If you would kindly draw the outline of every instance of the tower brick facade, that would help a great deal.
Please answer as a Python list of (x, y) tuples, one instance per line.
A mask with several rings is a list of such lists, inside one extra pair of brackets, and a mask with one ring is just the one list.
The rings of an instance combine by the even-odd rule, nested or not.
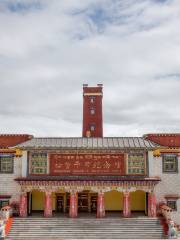
[(99, 84), (95, 87), (89, 87), (88, 84), (84, 84), (83, 87), (83, 134), (82, 132), (83, 137), (103, 137), (103, 128), (102, 105), (102, 100), (103, 94), (102, 90), (103, 86), (102, 84)]

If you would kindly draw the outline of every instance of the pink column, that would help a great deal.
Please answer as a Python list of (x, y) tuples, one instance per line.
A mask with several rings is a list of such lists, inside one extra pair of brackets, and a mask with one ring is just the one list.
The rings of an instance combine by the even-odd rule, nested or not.
[(131, 213), (130, 204), (130, 192), (124, 192), (123, 195), (123, 216), (126, 217), (130, 217)]
[(156, 197), (154, 193), (152, 192), (148, 194), (148, 216), (151, 217), (156, 217)]
[(74, 192), (71, 192), (70, 195), (70, 201), (69, 216), (72, 218), (76, 218), (78, 214), (78, 193)]
[(45, 196), (44, 211), (44, 217), (52, 217), (52, 199), (51, 192), (47, 192), (49, 191), (45, 192)]
[(105, 217), (105, 209), (104, 198), (104, 194), (105, 193), (102, 192), (98, 193), (97, 206), (97, 218), (101, 218)]
[(20, 217), (27, 217), (27, 193), (22, 193), (20, 197), (20, 207), (19, 211)]

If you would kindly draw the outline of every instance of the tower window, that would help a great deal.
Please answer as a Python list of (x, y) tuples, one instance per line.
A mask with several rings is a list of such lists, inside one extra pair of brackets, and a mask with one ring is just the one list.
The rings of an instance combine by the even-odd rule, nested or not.
[(90, 127), (90, 131), (95, 131), (95, 124), (91, 124)]
[(92, 96), (90, 98), (90, 103), (94, 103), (95, 102), (95, 98), (96, 97)]
[(93, 108), (90, 109), (90, 114), (93, 115), (95, 114), (95, 109)]

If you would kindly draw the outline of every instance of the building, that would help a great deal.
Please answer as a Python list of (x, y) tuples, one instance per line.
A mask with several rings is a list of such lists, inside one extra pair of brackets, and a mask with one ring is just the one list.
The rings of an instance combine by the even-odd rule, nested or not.
[(21, 149), (13, 148), (13, 146), (14, 146), (25, 141), (30, 140), (33, 136), (25, 134), (0, 134), (0, 208), (2, 207), (11, 201), (15, 195), (17, 191), (18, 187), (15, 181), (14, 181), (17, 177), (21, 176), (21, 161), (22, 151), (19, 150)]
[(150, 168), (152, 169), (150, 172), (151, 176), (158, 176), (161, 180), (155, 188), (155, 193), (158, 203), (163, 202), (173, 209), (172, 214), (173, 219), (176, 223), (180, 225), (180, 134), (147, 134), (143, 137), (152, 141), (157, 144), (161, 145), (161, 148), (156, 149), (153, 153), (152, 157), (149, 161)]
[[(180, 135), (174, 133), (173, 138), (176, 144), (168, 146), (166, 139), (168, 138), (172, 144), (172, 137), (168, 135), (147, 134), (142, 137), (103, 137), (102, 90), (102, 84), (95, 87), (83, 86), (83, 126), (82, 137), (62, 138), (39, 138), (33, 137), (13, 146), (15, 150), (21, 152), (21, 157), (13, 156), (7, 156), (7, 158), (13, 158), (14, 165), (14, 172), (1, 175), (4, 182), (0, 182), (0, 196), (9, 196), (9, 201), (19, 203), (21, 217), (26, 217), (36, 212), (41, 212), (46, 217), (51, 217), (54, 213), (63, 214), (68, 213), (70, 217), (77, 217), (80, 212), (95, 213), (97, 217), (102, 218), (109, 211), (119, 211), (119, 217), (130, 217), (135, 211), (150, 217), (155, 217), (158, 204), (163, 201), (168, 204), (174, 209), (173, 216), (176, 222), (180, 224), (180, 202), (179, 198), (180, 194), (179, 183), (180, 178), (179, 169), (179, 165), (180, 145), (177, 139)], [(10, 183), (5, 186), (5, 181)], [(13, 178), (13, 182), (8, 179)]]

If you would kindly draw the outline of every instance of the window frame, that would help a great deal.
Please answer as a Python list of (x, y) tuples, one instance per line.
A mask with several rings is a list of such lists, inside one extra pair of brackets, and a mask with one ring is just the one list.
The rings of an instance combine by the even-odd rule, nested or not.
[(96, 108), (92, 107), (90, 109), (90, 115), (95, 115), (95, 109)]
[[(174, 211), (177, 211), (177, 199), (173, 199), (169, 198), (170, 199), (166, 199), (167, 206), (171, 208), (173, 212)], [(175, 204), (173, 208), (171, 204), (168, 203), (174, 203)]]
[[(172, 173), (177, 174), (178, 172), (178, 156), (175, 154), (163, 154), (162, 157), (162, 172), (166, 174), (170, 174)], [(169, 163), (168, 163), (168, 159), (167, 161), (166, 157), (174, 157), (175, 159), (174, 158), (174, 163), (175, 165), (173, 170), (169, 169), (167, 170), (165, 166), (167, 166), (169, 164), (173, 164), (169, 161)]]
[[(138, 175), (142, 176), (146, 176), (147, 174), (147, 159), (146, 152), (138, 151), (130, 151), (127, 153), (126, 170), (127, 168), (126, 173), (128, 175), (138, 176)], [(137, 171), (132, 171), (136, 169)], [(141, 161), (138, 160), (141, 158)], [(143, 173), (142, 171), (143, 169)]]
[[(91, 123), (89, 127), (90, 131), (91, 132), (95, 132), (96, 126), (93, 122), (92, 125)], [(92, 128), (93, 126), (93, 129), (90, 128)]]
[(96, 97), (94, 96), (90, 96), (89, 98), (89, 102), (92, 104), (96, 103), (95, 102)]
[[(29, 175), (38, 175), (42, 176), (44, 175), (48, 175), (48, 153), (46, 152), (33, 152), (29, 154)], [(46, 165), (33, 166), (33, 155), (41, 155), (43, 154), (45, 155), (46, 153)], [(33, 168), (36, 169), (45, 169), (46, 167), (46, 172), (32, 172)], [(34, 160), (35, 162), (35, 159)]]
[[(9, 200), (9, 199), (4, 198), (0, 198), (0, 209), (5, 206), (8, 206), (10, 201)], [(6, 202), (8, 203), (2, 206), (2, 202)]]
[[(13, 174), (14, 172), (14, 155), (10, 154), (6, 155), (8, 154), (4, 155), (1, 155), (0, 158), (0, 174)], [(2, 165), (1, 167), (2, 162), (2, 158), (10, 158), (11, 160), (11, 170), (9, 171), (2, 171)]]

